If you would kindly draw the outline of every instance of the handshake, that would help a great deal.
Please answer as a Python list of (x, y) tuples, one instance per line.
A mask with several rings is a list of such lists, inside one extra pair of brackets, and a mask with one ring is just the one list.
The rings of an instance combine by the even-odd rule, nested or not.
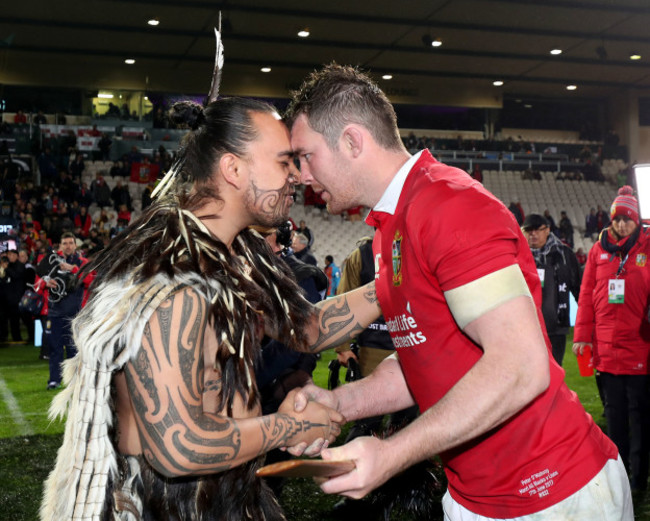
[(341, 431), (341, 427), (346, 421), (343, 415), (338, 412), (338, 406), (333, 393), (311, 384), (301, 389), (297, 388), (290, 391), (278, 409), (278, 414), (288, 419), (286, 438), (287, 443), (285, 449), (294, 456), (316, 456), (338, 437)]
[[(302, 420), (303, 425), (309, 425), (301, 435), (289, 438), (285, 450), (295, 456), (321, 456), (322, 460), (297, 460), (286, 462), (288, 468), (283, 475), (291, 476), (312, 475), (325, 493), (339, 494), (358, 499), (363, 497), (390, 478), (395, 472), (401, 470), (402, 465), (395, 464), (395, 457), (399, 457), (399, 451), (395, 450), (391, 438), (363, 437), (356, 438), (343, 446), (328, 448), (338, 435), (342, 424), (347, 421), (339, 411), (344, 409), (336, 393), (310, 384), (302, 388), (291, 390), (277, 412)], [(262, 473), (276, 470), (271, 466), (261, 469)]]

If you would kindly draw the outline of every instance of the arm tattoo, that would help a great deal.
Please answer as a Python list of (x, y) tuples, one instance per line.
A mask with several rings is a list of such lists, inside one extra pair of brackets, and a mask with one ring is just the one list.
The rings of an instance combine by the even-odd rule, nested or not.
[[(224, 383), (218, 370), (204, 377), (204, 339), (208, 318), (207, 303), (193, 290), (187, 288), (171, 296), (156, 312), (146, 327), (137, 357), (128, 363), (125, 372), (130, 397), (136, 416), (143, 454), (155, 469), (169, 476), (206, 474), (224, 471), (277, 447), (289, 445), (292, 438), (314, 429), (328, 429), (327, 425), (283, 414), (254, 418), (235, 419), (205, 411), (207, 396), (221, 392)], [(347, 326), (351, 319), (345, 319), (345, 313), (333, 309), (325, 322), (334, 330)]]
[[(205, 306), (202, 306), (197, 294), (193, 292), (183, 292), (175, 298), (182, 298), (182, 305), (180, 317), (182, 327), (179, 329), (177, 341), (179, 362), (182, 376), (185, 382), (185, 386), (192, 394), (194, 399), (199, 401), (201, 394), (201, 386), (204, 360), (202, 356), (196, 356), (197, 352), (202, 353), (202, 325), (206, 313)], [(198, 378), (192, 379), (198, 365), (199, 372)]]
[(363, 294), (363, 297), (370, 303), (376, 303), (378, 300), (374, 281), (366, 286), (366, 288)]
[[(241, 447), (241, 433), (236, 423), (227, 418), (203, 413), (203, 339), (207, 318), (207, 304), (194, 290), (186, 289), (171, 296), (157, 311), (145, 330), (142, 347), (136, 359), (129, 363), (125, 372), (132, 402), (137, 416), (143, 452), (149, 460), (172, 474), (187, 474), (198, 465), (207, 465), (213, 473), (231, 467), (229, 462), (239, 454)], [(212, 379), (210, 389), (220, 389), (221, 383), (220, 379)]]
[(333, 300), (331, 304), (324, 305), (320, 316), (319, 335), (315, 343), (311, 346), (311, 350), (314, 351), (330, 345), (339, 344), (347, 339), (361, 332), (364, 328), (359, 324), (351, 325), (354, 320), (354, 316), (348, 304), (347, 298), (342, 298), (339, 305), (337, 300)]
[(313, 428), (324, 427), (328, 427), (325, 424), (313, 423), (309, 420), (301, 421), (285, 414), (276, 414), (274, 418), (266, 416), (261, 419), (263, 443), (259, 454), (263, 454), (274, 448), (284, 446), (288, 444), (289, 440), (299, 432), (305, 432)]

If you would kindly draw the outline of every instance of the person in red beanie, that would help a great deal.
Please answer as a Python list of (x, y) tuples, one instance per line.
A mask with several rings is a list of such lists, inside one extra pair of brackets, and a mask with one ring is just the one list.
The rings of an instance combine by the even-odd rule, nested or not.
[(640, 226), (638, 203), (630, 186), (623, 186), (611, 207), (611, 225), (602, 231), (598, 243), (590, 250), (582, 282), (574, 335), (573, 351), (577, 355), (582, 353), (587, 345), (593, 348), (593, 363), (603, 394), (608, 435), (616, 444), (629, 474), (633, 491), (642, 492), (647, 488), (650, 447), (650, 401), (648, 396), (650, 344), (650, 324), (648, 320), (648, 304), (650, 296), (650, 271), (647, 264), (650, 253), (650, 234)]

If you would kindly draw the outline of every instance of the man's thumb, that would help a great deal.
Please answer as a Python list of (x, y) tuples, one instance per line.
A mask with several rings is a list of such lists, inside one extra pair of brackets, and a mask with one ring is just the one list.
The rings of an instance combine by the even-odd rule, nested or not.
[(307, 396), (306, 395), (303, 391), (298, 391), (295, 396), (294, 401), (294, 408), (295, 412), (302, 412), (305, 408), (307, 404), (308, 400)]

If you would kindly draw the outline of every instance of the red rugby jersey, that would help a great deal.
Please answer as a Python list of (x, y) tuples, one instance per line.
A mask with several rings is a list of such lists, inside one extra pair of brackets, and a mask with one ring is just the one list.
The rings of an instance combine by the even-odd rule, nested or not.
[[(366, 221), (377, 228), (373, 246), (378, 265), (377, 286), (378, 297), (410, 389), (422, 412), (433, 405), (481, 358), (482, 351), (458, 327), (447, 305), (443, 292), (463, 285), (505, 267), (518, 264), (533, 296), (542, 325), (540, 282), (530, 250), (512, 214), (492, 195), (463, 171), (438, 163), (425, 149), (411, 169), (401, 189), (393, 183), (389, 189), (397, 203), (392, 215), (384, 203), (392, 197), (386, 193)], [(472, 441), (440, 455), (444, 463), (452, 497), (472, 512), (491, 518), (512, 518), (540, 511), (566, 498), (581, 488), (596, 475), (609, 458), (617, 458), (617, 449), (584, 410), (577, 397), (564, 383), (564, 371), (553, 360), (547, 338), (551, 379), (548, 389), (530, 404), (499, 427)]]

